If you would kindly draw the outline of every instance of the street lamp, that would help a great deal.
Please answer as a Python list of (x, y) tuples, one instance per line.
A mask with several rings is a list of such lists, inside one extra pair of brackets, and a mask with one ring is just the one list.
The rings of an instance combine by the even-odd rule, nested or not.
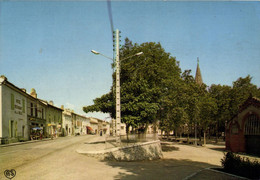
[[(119, 47), (117, 47), (116, 65), (116, 141), (119, 145), (121, 141), (120, 138), (120, 132), (121, 126), (120, 128), (121, 120), (121, 105), (120, 88), (120, 70), (119, 51)], [(113, 59), (105, 55), (98, 52), (99, 51), (91, 50), (92, 53), (96, 55), (101, 55), (109, 59), (113, 60)], [(122, 61), (130, 58), (134, 56), (139, 56), (143, 54), (143, 52), (139, 52), (131, 56), (125, 58), (120, 61)], [(119, 43), (118, 44), (119, 46)]]
[(101, 55), (107, 58), (112, 60), (113, 62), (113, 58), (111, 58), (103, 54), (101, 54), (101, 53), (94, 50), (91, 50), (92, 53), (96, 55)]

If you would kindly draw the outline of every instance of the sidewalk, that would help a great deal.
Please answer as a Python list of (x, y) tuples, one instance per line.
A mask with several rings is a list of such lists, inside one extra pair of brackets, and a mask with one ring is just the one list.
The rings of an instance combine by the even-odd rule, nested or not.
[(32, 140), (21, 142), (12, 143), (6, 144), (0, 144), (0, 148), (3, 147), (13, 146), (25, 144), (34, 143), (38, 142), (47, 141), (51, 140), (51, 138), (45, 138), (41, 140)]

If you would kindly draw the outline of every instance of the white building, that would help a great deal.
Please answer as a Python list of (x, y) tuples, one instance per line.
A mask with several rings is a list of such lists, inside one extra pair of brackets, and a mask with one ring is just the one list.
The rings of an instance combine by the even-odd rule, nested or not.
[(83, 134), (88, 134), (88, 129), (90, 129), (90, 118), (83, 116), (84, 118), (82, 122), (83, 132)]
[(0, 144), (16, 142), (20, 140), (28, 140), (29, 138), (29, 133), (27, 119), (27, 110), (26, 106), (29, 95), (25, 92), (8, 81), (6, 77), (2, 76), (0, 78)]
[(66, 109), (63, 111), (62, 118), (62, 127), (64, 130), (64, 136), (71, 136), (72, 134), (72, 111), (68, 109)]
[(98, 119), (91, 117), (90, 118), (90, 127), (92, 128), (92, 132), (96, 134), (98, 134)]
[(87, 126), (90, 126), (90, 119), (84, 116), (77, 114), (74, 113), (76, 118), (76, 128), (75, 132), (81, 134), (87, 134)]
[(102, 125), (103, 124), (102, 130), (104, 135), (110, 135), (110, 123), (106, 121), (103, 121)]

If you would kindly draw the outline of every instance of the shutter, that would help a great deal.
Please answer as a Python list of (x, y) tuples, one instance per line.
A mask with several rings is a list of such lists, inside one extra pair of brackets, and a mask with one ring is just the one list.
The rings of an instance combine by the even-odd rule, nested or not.
[(14, 94), (11, 94), (11, 110), (14, 110)]
[(9, 137), (11, 138), (12, 137), (11, 126), (11, 120), (9, 120)]
[(17, 137), (17, 121), (15, 121), (15, 137)]
[(23, 113), (25, 113), (25, 100), (23, 98), (22, 102), (23, 108)]

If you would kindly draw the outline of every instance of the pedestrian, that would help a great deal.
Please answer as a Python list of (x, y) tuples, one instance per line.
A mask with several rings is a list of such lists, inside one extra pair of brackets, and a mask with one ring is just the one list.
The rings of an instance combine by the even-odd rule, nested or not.
[(57, 129), (55, 129), (55, 136), (57, 139)]
[(40, 134), (40, 140), (42, 140), (43, 136), (43, 131), (41, 129)]

